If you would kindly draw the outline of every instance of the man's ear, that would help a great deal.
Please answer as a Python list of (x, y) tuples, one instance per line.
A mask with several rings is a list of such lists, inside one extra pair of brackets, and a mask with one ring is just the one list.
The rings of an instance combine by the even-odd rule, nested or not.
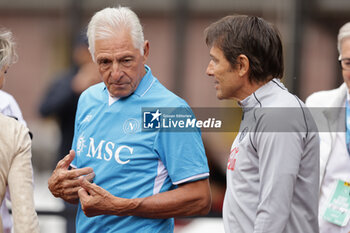
[(147, 39), (144, 43), (144, 48), (143, 46), (144, 53), (143, 58), (144, 56), (144, 61), (146, 61), (148, 57), (149, 53), (149, 42)]
[(249, 60), (247, 56), (243, 54), (241, 54), (237, 57), (238, 69), (239, 69), (238, 72), (239, 75), (242, 76), (248, 75), (249, 69)]

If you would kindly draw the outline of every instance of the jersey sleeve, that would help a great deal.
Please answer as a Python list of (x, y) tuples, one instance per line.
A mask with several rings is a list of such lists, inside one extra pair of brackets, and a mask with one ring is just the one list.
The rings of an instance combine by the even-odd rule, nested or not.
[[(174, 185), (206, 178), (209, 176), (209, 171), (208, 164), (201, 136), (200, 130), (196, 128), (194, 129), (181, 131), (163, 130), (159, 131), (154, 143), (154, 149), (167, 169), (169, 177)], [(193, 114), (190, 108), (189, 111)]]

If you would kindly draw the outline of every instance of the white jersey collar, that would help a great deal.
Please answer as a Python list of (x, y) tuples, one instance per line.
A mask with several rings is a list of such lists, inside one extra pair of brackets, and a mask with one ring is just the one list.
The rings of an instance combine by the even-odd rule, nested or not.
[(108, 91), (107, 89), (109, 100), (109, 106), (110, 106), (115, 102), (119, 100), (121, 98), (113, 97), (112, 97)]

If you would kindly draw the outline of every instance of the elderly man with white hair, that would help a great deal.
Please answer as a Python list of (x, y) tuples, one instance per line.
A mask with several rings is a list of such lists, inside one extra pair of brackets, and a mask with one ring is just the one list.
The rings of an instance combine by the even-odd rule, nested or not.
[[(96, 13), (92, 18), (88, 27), (89, 50), (98, 67), (103, 83), (97, 84), (84, 91), (80, 97), (76, 115), (74, 140), (71, 151), (57, 166), (49, 180), (49, 188), (53, 195), (71, 203), (79, 203), (76, 221), (77, 232), (105, 232), (154, 232), (169, 233), (174, 231), (174, 217), (207, 214), (210, 208), (211, 198), (208, 179), (209, 170), (199, 130), (184, 132), (171, 132), (160, 130), (141, 131), (142, 107), (155, 108), (151, 121), (157, 121), (161, 114), (157, 109), (166, 107), (190, 109), (186, 102), (166, 89), (153, 75), (146, 63), (149, 52), (149, 42), (144, 39), (141, 25), (135, 13), (128, 8), (120, 7), (117, 8), (106, 8)], [(87, 182), (93, 178), (93, 184)], [(69, 165), (75, 169), (68, 170)]]
[(312, 111), (320, 132), (320, 183), (319, 214), (319, 221), (320, 233), (346, 232), (350, 232), (350, 225), (349, 221), (350, 215), (350, 185), (350, 120), (350, 109), (349, 104), (350, 98), (349, 94), (350, 84), (350, 21), (340, 28), (338, 35), (338, 48), (340, 65), (344, 82), (339, 88), (332, 90), (316, 92), (307, 98), (306, 103), (307, 107), (312, 107)]

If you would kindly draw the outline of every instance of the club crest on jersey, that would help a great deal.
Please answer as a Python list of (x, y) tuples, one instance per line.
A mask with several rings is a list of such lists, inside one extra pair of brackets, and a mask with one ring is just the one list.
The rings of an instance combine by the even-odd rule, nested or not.
[(143, 112), (143, 120), (144, 128), (147, 129), (157, 129), (161, 127), (161, 117), (162, 113), (161, 113), (158, 108), (156, 111), (147, 111)]
[(123, 130), (125, 134), (132, 134), (136, 133), (139, 129), (140, 128), (140, 124), (139, 121), (133, 118), (131, 118), (125, 121), (123, 126)]
[(239, 142), (241, 142), (244, 138), (248, 132), (248, 127), (245, 127), (241, 133), (239, 137)]

